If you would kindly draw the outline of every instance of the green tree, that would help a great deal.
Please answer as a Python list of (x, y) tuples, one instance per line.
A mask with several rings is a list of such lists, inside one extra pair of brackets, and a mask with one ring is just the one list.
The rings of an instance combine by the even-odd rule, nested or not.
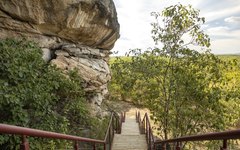
[[(152, 25), (153, 40), (155, 41), (156, 47), (143, 52), (139, 49), (130, 51), (131, 56), (129, 61), (119, 60), (112, 64), (113, 80), (112, 84), (116, 86), (126, 93), (133, 102), (143, 105), (150, 109), (152, 117), (155, 121), (158, 130), (163, 139), (167, 139), (191, 134), (222, 130), (225, 126), (224, 120), (221, 116), (224, 112), (224, 107), (219, 101), (222, 95), (221, 85), (222, 81), (222, 73), (220, 67), (222, 61), (213, 55), (208, 48), (210, 45), (210, 39), (201, 29), (201, 25), (205, 22), (204, 18), (199, 17), (199, 12), (190, 6), (185, 6), (178, 4), (167, 8), (161, 13), (152, 13), (156, 20)], [(197, 46), (201, 48), (201, 52), (193, 49), (192, 45)], [(163, 17), (162, 24), (159, 23), (159, 17)], [(161, 42), (162, 47), (156, 48)]]
[[(210, 45), (210, 39), (201, 29), (201, 25), (205, 22), (204, 18), (199, 17), (199, 11), (195, 10), (190, 6), (184, 6), (180, 4), (168, 7), (162, 12), (163, 20), (163, 27), (158, 23), (159, 13), (151, 13), (156, 19), (156, 23), (152, 23), (153, 28), (152, 32), (153, 34), (153, 38), (156, 43), (160, 42), (163, 44), (163, 48), (158, 50), (159, 55), (167, 58), (166, 63), (162, 65), (162, 74), (157, 82), (161, 85), (161, 100), (157, 100), (156, 102), (160, 108), (155, 107), (154, 109), (149, 108), (155, 112), (162, 110), (163, 116), (154, 118), (162, 125), (162, 131), (164, 135), (164, 139), (168, 139), (169, 137), (175, 137), (200, 132), (209, 131), (209, 129), (222, 129), (223, 125), (221, 117), (218, 117), (222, 110), (218, 102), (220, 99), (221, 91), (218, 85), (221, 81), (221, 74), (219, 67), (220, 60), (218, 59), (207, 49)], [(202, 53), (189, 48), (190, 45), (196, 45), (201, 46)], [(206, 120), (206, 118), (212, 118), (211, 122)]]

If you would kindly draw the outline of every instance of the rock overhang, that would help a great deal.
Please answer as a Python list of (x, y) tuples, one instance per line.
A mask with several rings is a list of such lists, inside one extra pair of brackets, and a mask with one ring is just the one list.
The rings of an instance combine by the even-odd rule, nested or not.
[(31, 25), (34, 29), (36, 33), (52, 36), (56, 36), (61, 38), (67, 40), (71, 41), (75, 43), (81, 44), (95, 48), (109, 50), (113, 47), (115, 42), (119, 37), (119, 24), (117, 19), (117, 15), (114, 4), (111, 0), (50, 0), (20, 0), (0, 0), (0, 11), (7, 16), (11, 16), (14, 20), (18, 20), (26, 23)]

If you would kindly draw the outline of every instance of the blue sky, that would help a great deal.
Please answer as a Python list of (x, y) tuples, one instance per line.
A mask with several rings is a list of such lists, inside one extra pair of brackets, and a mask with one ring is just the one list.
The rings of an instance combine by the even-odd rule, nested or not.
[(191, 4), (195, 8), (200, 10), (200, 16), (205, 17), (206, 21), (203, 27), (204, 31), (210, 36), (211, 40), (211, 48), (213, 53), (218, 54), (229, 54), (240, 53), (240, 0), (181, 0), (183, 1), (175, 0), (113, 0), (115, 4), (117, 10), (118, 16), (118, 20), (120, 24), (120, 33), (121, 37), (116, 43), (112, 51), (119, 51), (118, 55), (123, 55), (130, 49), (137, 48), (146, 49), (149, 47), (154, 47), (154, 43), (151, 37), (151, 27), (150, 23), (154, 21), (154, 18), (150, 16), (150, 12), (160, 12), (166, 7), (179, 3), (179, 2), (185, 5)]

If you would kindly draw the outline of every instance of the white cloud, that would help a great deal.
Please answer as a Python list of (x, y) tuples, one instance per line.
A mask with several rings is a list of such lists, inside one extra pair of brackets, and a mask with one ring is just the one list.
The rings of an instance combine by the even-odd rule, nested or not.
[(201, 15), (205, 17), (207, 22), (208, 22), (224, 18), (232, 16), (240, 13), (240, 0), (210, 0), (212, 1), (197, 0), (199, 3), (194, 7), (200, 9), (201, 13)]
[(219, 34), (220, 33), (221, 35), (221, 32), (225, 32), (224, 33), (230, 30), (230, 28), (226, 26), (217, 26), (219, 27), (208, 28), (207, 31), (209, 34), (217, 34), (215, 33)]
[(240, 37), (240, 30), (232, 30), (228, 27), (224, 26), (220, 26), (218, 27), (210, 28), (205, 32), (210, 35), (211, 41), (211, 48), (213, 53), (220, 54), (230, 54), (239, 53), (240, 51), (240, 43), (239, 45)]
[(201, 14), (206, 18), (208, 22), (222, 18), (227, 17), (229, 16), (240, 12), (240, 5), (236, 5), (238, 6), (235, 6), (231, 8), (228, 7), (224, 8), (224, 5), (222, 10), (215, 10), (209, 11), (205, 12), (207, 11), (202, 11), (202, 13)]
[(220, 27), (215, 27), (207, 29), (206, 33), (211, 36), (214, 41), (214, 36), (217, 36), (215, 37), (220, 36), (225, 37), (226, 40), (227, 36), (229, 38), (236, 38), (240, 39), (240, 30), (230, 30), (230, 28), (225, 26), (218, 26)]
[[(164, 8), (165, 7), (175, 4), (179, 3), (179, 0), (167, 1), (151, 0), (151, 2), (148, 1), (150, 0), (114, 0), (116, 5), (118, 16), (118, 20), (120, 24), (120, 33), (121, 37), (116, 43), (113, 49), (113, 51), (119, 51), (119, 54), (124, 54), (130, 49), (139, 48), (143, 49), (147, 49), (149, 47), (153, 47), (154, 43), (151, 37), (151, 32), (152, 28), (150, 24), (152, 21), (153, 23), (154, 18), (150, 16), (150, 13), (154, 11), (157, 12), (161, 12)], [(187, 2), (183, 2), (187, 5), (189, 3)]]
[(216, 54), (233, 54), (240, 53), (239, 42), (240, 39), (218, 39), (220, 40), (215, 40), (211, 42), (211, 44), (212, 52)]
[(232, 16), (231, 17), (225, 18), (224, 21), (230, 23), (240, 23), (240, 17), (236, 17)]
[[(216, 0), (209, 2), (202, 0), (185, 0), (187, 1), (174, 0), (170, 1), (166, 0), (161, 1), (157, 0), (114, 0), (116, 5), (120, 27), (120, 33), (121, 37), (116, 43), (112, 51), (120, 51), (120, 54), (123, 54), (130, 49), (136, 48), (140, 48), (145, 49), (149, 47), (153, 47), (154, 43), (151, 37), (151, 27), (150, 23), (153, 22), (153, 17), (149, 16), (152, 11), (161, 12), (164, 8), (174, 4), (181, 3), (185, 5), (191, 4), (193, 7), (201, 10), (200, 16), (204, 16), (206, 18), (207, 24), (203, 26), (203, 29), (206, 29), (207, 34), (209, 34), (214, 43), (212, 47), (214, 49), (218, 49), (217, 45), (219, 44), (219, 40), (225, 45), (224, 47), (232, 47), (227, 50), (235, 49), (228, 42), (235, 46), (240, 47), (240, 42), (230, 42), (232, 37), (235, 40), (240, 37), (240, 32), (231, 30), (231, 27), (223, 24), (224, 23), (232, 23), (237, 21), (240, 17), (233, 17), (240, 15), (240, 0), (227, 0), (229, 1), (221, 0)], [(220, 37), (223, 37), (227, 40), (218, 39)], [(217, 2), (217, 5), (213, 5), (211, 4)], [(215, 20), (222, 20), (223, 21), (217, 22)], [(210, 22), (214, 20), (214, 25)], [(210, 28), (217, 25), (219, 27)]]

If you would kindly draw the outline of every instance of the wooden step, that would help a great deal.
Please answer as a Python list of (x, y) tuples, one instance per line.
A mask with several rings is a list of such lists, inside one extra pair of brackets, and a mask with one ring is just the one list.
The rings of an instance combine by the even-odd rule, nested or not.
[(134, 116), (126, 116), (126, 120), (125, 121), (122, 125), (122, 133), (120, 134), (115, 134), (112, 147), (112, 150), (147, 150), (147, 146), (145, 134), (140, 134), (139, 129), (138, 122), (137, 124)]
[(147, 147), (145, 135), (127, 135), (115, 134), (114, 138), (113, 145), (112, 149), (115, 150), (132, 150), (136, 149), (141, 150), (147, 150)]

